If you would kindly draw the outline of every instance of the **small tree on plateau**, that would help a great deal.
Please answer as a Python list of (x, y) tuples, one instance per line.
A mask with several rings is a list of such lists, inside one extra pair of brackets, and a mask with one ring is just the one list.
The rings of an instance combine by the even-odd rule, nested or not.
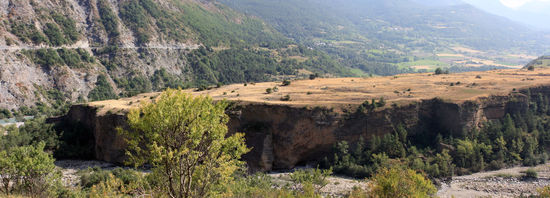
[(132, 109), (127, 117), (131, 131), (121, 131), (127, 137), (129, 162), (137, 166), (147, 164), (152, 166), (152, 175), (158, 183), (155, 187), (159, 194), (166, 194), (170, 197), (206, 197), (213, 196), (214, 190), (231, 181), (231, 176), (243, 162), (239, 160), (242, 155), (249, 151), (244, 142), (244, 135), (240, 133), (227, 137), (228, 128), (227, 127), (228, 117), (225, 113), (225, 108), (229, 105), (224, 101), (214, 103), (211, 97), (203, 96), (194, 97), (179, 90), (168, 89), (160, 95), (156, 101), (151, 103), (142, 103), (139, 109)]
[(435, 73), (435, 75), (439, 75), (444, 73), (442, 69), (440, 68), (436, 68)]

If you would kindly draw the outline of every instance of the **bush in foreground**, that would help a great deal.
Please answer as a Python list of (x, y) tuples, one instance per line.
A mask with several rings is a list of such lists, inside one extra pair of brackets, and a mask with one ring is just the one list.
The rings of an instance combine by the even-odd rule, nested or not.
[(24, 146), (11, 148), (6, 151), (0, 151), (0, 174), (3, 178), (0, 182), (1, 186), (1, 192), (9, 197), (12, 194), (18, 194), (27, 195), (31, 197), (48, 197), (55, 196), (60, 185), (60, 173), (55, 170), (54, 160), (51, 155), (45, 152), (44, 151), (45, 143), (40, 143), (35, 146)]
[(215, 190), (232, 181), (231, 175), (244, 163), (238, 159), (249, 150), (244, 143), (244, 135), (240, 133), (226, 137), (228, 131), (227, 124), (229, 117), (224, 113), (228, 104), (224, 101), (214, 103), (211, 97), (195, 97), (178, 90), (168, 89), (159, 96), (157, 102), (144, 104), (138, 109), (132, 110), (128, 116), (130, 131), (124, 132), (129, 145), (129, 162), (137, 166), (148, 164), (152, 165), (152, 172), (150, 176), (156, 178), (155, 191), (170, 197), (207, 197), (216, 195)]
[(530, 168), (523, 172), (524, 175), (522, 176), (526, 179), (536, 179), (538, 178), (538, 174), (535, 169), (531, 168)]
[(403, 169), (394, 167), (392, 168), (385, 168), (380, 170), (377, 174), (373, 176), (372, 181), (372, 185), (371, 192), (374, 197), (384, 198), (403, 197), (428, 197), (436, 193), (437, 191), (434, 185), (427, 178), (422, 175), (417, 173), (413, 170), (409, 169)]

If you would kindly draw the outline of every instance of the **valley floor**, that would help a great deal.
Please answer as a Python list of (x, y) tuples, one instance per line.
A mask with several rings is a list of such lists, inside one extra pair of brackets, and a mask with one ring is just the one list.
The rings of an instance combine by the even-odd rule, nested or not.
[[(327, 178), (328, 184), (319, 190), (323, 196), (330, 197), (344, 197), (348, 195), (354, 188), (360, 188), (366, 190), (368, 187), (368, 180), (360, 180), (347, 177), (337, 176), (331, 176)], [(275, 172), (269, 174), (273, 179), (275, 183), (279, 186), (284, 186), (288, 184), (292, 184), (289, 174), (291, 172)], [(291, 187), (296, 189), (296, 186)]]
[(531, 167), (517, 167), (473, 174), (471, 175), (455, 176), (450, 183), (441, 186), (437, 196), (443, 198), (449, 198), (454, 197), (458, 198), (463, 197), (500, 197), (504, 198), (511, 197), (516, 197), (533, 195), (537, 193), (537, 189), (550, 185), (550, 163), (541, 165), (534, 168), (537, 172), (539, 177), (538, 179), (532, 179), (524, 180), (520, 177), (524, 174), (522, 172)]
[[(443, 198), (449, 198), (454, 197), (458, 198), (483, 197), (518, 197), (522, 195), (527, 196), (536, 194), (537, 189), (550, 185), (550, 163), (537, 166), (534, 168), (538, 173), (539, 179), (523, 180), (521, 177), (524, 171), (530, 167), (516, 167), (461, 176), (455, 176), (450, 183), (444, 183), (438, 191), (437, 196)], [(62, 169), (65, 185), (78, 186), (79, 178), (76, 173), (79, 170), (87, 169), (89, 167), (100, 167), (104, 169), (114, 169), (115, 165), (108, 163), (97, 161), (63, 160), (55, 162), (57, 166)], [(329, 182), (321, 191), (325, 195), (333, 197), (344, 197), (355, 187), (366, 189), (368, 186), (368, 182), (364, 180), (360, 180), (337, 176), (332, 176), (328, 178)], [(288, 172), (276, 172), (269, 174), (279, 186), (284, 186), (291, 183)]]

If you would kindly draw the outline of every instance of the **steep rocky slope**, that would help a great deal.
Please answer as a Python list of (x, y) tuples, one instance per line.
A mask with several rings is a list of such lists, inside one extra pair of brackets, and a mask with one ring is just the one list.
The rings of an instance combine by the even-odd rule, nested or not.
[[(250, 167), (257, 170), (290, 169), (297, 165), (317, 161), (329, 153), (336, 142), (344, 140), (351, 142), (359, 141), (360, 137), (368, 138), (394, 132), (399, 125), (405, 126), (412, 140), (435, 135), (439, 133), (457, 136), (465, 130), (481, 127), (486, 121), (503, 118), (507, 114), (514, 114), (526, 111), (530, 104), (529, 98), (540, 95), (550, 96), (550, 69), (535, 71), (499, 70), (495, 71), (434, 76), (426, 74), (414, 74), (392, 77), (379, 77), (367, 79), (351, 78), (305, 80), (292, 82), (291, 86), (279, 87), (276, 94), (290, 95), (291, 101), (272, 100), (270, 95), (265, 93), (265, 87), (273, 87), (279, 83), (259, 83), (252, 85), (232, 85), (201, 92), (187, 91), (196, 94), (208, 94), (217, 99), (225, 98), (235, 102), (227, 112), (231, 118), (228, 127), (230, 132), (245, 132), (247, 145), (254, 149), (244, 157)], [(129, 98), (73, 106), (66, 116), (49, 120), (58, 123), (58, 128), (70, 133), (93, 137), (89, 145), (94, 148), (94, 158), (102, 160), (120, 163), (124, 161), (124, 139), (116, 133), (115, 127), (127, 127), (125, 114), (129, 108), (136, 107), (140, 101), (150, 101), (159, 93), (152, 93)], [(358, 110), (361, 103), (366, 100), (376, 99), (382, 97), (386, 97), (386, 103), (383, 107), (368, 111)], [(413, 90), (405, 90), (406, 94), (398, 91), (405, 86), (413, 86)]]
[[(1, 81), (0, 90), (0, 107), (10, 109), (22, 106), (32, 106), (35, 102), (42, 101), (48, 104), (48, 95), (39, 93), (43, 90), (58, 90), (65, 94), (69, 100), (76, 101), (79, 97), (87, 98), (88, 94), (94, 87), (98, 75), (110, 76), (104, 64), (98, 54), (98, 58), (90, 61), (81, 61), (81, 57), (69, 64), (59, 60), (58, 49), (65, 48), (70, 52), (80, 48), (85, 56), (94, 56), (94, 51), (108, 46), (109, 35), (100, 21), (100, 4), (105, 9), (109, 7), (111, 12), (116, 11), (120, 2), (114, 1), (48, 1), (13, 1), (2, 1), (0, 12), (0, 19), (4, 22), (0, 26), (0, 54), (4, 57), (1, 61), (0, 76)], [(181, 61), (185, 49), (198, 49), (198, 41), (190, 40), (178, 43), (154, 38), (148, 45), (155, 46), (167, 46), (171, 44), (182, 47), (182, 49), (145, 50), (159, 57), (164, 57), (151, 62), (133, 57), (139, 56), (138, 49), (135, 44), (135, 37), (132, 31), (123, 23), (116, 23), (116, 27), (119, 31), (119, 44), (123, 49), (121, 55), (125, 54), (132, 63), (125, 65), (129, 68), (116, 72), (112, 72), (113, 76), (124, 76), (124, 74), (133, 70), (144, 75), (152, 75), (156, 70), (164, 68), (175, 74), (181, 74), (186, 61)], [(50, 54), (36, 55), (41, 57), (33, 57), (29, 55), (39, 52), (38, 49), (49, 49)], [(107, 78), (112, 87), (117, 87), (111, 78)], [(116, 17), (112, 20), (121, 21), (120, 18)]]
[(193, 0), (171, 0), (167, 1), (151, 0), (5, 0), (0, 3), (0, 57), (0, 108), (15, 109), (24, 106), (34, 106), (38, 101), (46, 105), (62, 101), (81, 101), (113, 98), (158, 90), (168, 87), (183, 87), (253, 81), (267, 81), (279, 75), (296, 75), (299, 68), (317, 72), (329, 72), (343, 74), (338, 65), (323, 57), (321, 53), (296, 45), (259, 19), (248, 17), (213, 1)]

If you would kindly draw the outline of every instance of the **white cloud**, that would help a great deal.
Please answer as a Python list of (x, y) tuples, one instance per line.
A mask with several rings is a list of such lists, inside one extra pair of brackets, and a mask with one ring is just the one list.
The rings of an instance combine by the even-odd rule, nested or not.
[(550, 2), (550, 0), (500, 0), (501, 3), (506, 6), (515, 9), (517, 9), (523, 6), (528, 3), (533, 2)]

